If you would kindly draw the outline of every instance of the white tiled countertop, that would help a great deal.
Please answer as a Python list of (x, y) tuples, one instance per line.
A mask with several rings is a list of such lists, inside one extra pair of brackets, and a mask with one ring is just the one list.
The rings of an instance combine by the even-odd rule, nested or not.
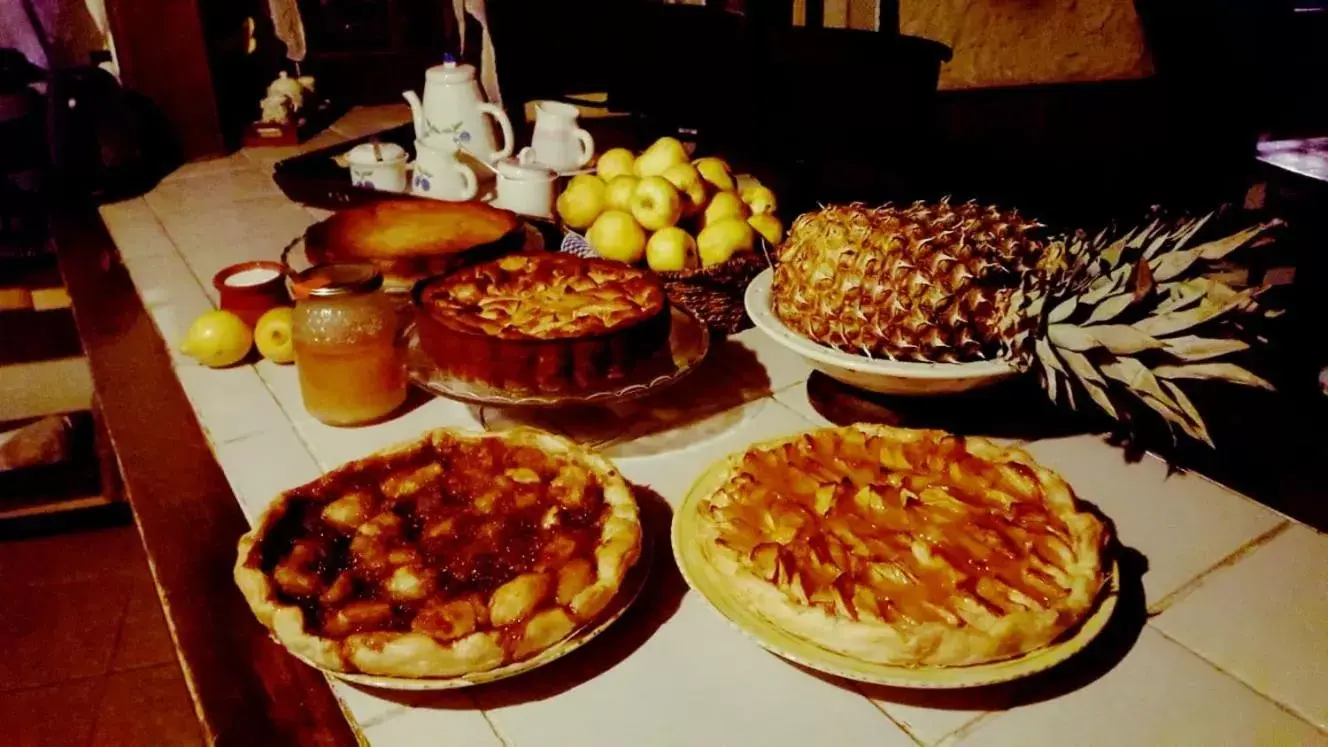
[[(967, 691), (912, 691), (861, 685), (808, 672), (763, 651), (725, 622), (682, 583), (665, 541), (658, 541), (651, 578), (638, 603), (603, 636), (567, 657), (525, 675), (480, 687), (440, 693), (393, 694), (333, 682), (334, 690), (371, 744), (380, 745), (877, 745), (1328, 745), (1328, 538), (1197, 475), (1172, 474), (1153, 457), (1129, 464), (1120, 450), (1090, 435), (1026, 443), (1036, 458), (1063, 473), (1078, 493), (1113, 519), (1126, 553), (1124, 596), (1111, 625), (1090, 649), (1053, 670), (1025, 681)], [(269, 180), (270, 165), (293, 150), (269, 149), (188, 165), (143, 198), (103, 206), (102, 215), (166, 344), (175, 348), (191, 320), (217, 302), (210, 277), (223, 266), (250, 259), (273, 259), (320, 214), (285, 200)], [(607, 416), (543, 415), (525, 420), (599, 447), (632, 480), (650, 488), (675, 507), (707, 464), (747, 445), (826, 422), (810, 407), (806, 387), (810, 369), (754, 329), (717, 346), (709, 375), (687, 380), (659, 401), (623, 406)], [(342, 463), (440, 426), (503, 428), (526, 416), (428, 398), (395, 420), (364, 428), (342, 429), (322, 425), (303, 410), (294, 369), (267, 363), (211, 371), (175, 354), (179, 379), (243, 508), (252, 521), (273, 496)], [(306, 149), (406, 121), (404, 109), (358, 109)]]

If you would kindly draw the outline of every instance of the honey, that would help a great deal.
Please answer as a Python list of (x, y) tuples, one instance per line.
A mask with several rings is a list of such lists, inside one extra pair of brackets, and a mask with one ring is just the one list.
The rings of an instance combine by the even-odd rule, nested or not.
[(321, 265), (301, 274), (296, 283), (308, 291), (298, 301), (293, 319), (294, 347), (303, 402), (307, 412), (326, 424), (343, 426), (375, 421), (397, 409), (406, 400), (407, 388), (405, 353), (397, 310), (381, 291), (382, 278), (371, 265), (356, 264)]

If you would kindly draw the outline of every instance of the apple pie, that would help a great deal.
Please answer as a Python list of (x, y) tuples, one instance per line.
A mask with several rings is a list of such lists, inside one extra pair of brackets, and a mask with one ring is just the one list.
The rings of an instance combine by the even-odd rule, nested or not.
[(668, 349), (671, 320), (666, 294), (655, 275), (620, 263), (565, 254), (517, 254), (469, 267), (417, 287), (417, 324), (421, 349), (445, 372), (462, 379), (514, 391), (559, 392), (593, 389), (604, 386), (658, 362)]
[(240, 543), (233, 576), (258, 619), (293, 653), (329, 670), (415, 678), (448, 677), (481, 672), (537, 655), (596, 619), (614, 596), (642, 547), (637, 505), (624, 479), (603, 459), (562, 438), (530, 428), (477, 436), (443, 429), (410, 444), (349, 463), (315, 481), (282, 493)]
[(1051, 643), (1089, 614), (1104, 584), (1103, 551), (1108, 534), (1103, 522), (1079, 506), (1068, 484), (1020, 450), (1003, 448), (985, 439), (960, 437), (942, 432), (860, 424), (814, 431), (756, 446), (727, 460), (722, 485), (698, 503), (704, 555), (740, 601), (775, 626), (823, 648), (869, 662), (901, 666), (932, 667), (972, 665), (1019, 656)]

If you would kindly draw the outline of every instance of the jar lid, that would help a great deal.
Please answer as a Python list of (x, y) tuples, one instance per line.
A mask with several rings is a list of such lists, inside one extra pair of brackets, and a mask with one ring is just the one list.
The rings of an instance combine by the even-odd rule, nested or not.
[(364, 294), (378, 290), (383, 284), (383, 277), (371, 263), (329, 263), (316, 265), (299, 273), (295, 279), (295, 284), (311, 296), (323, 298)]
[(378, 163), (393, 163), (406, 159), (407, 155), (405, 149), (394, 143), (378, 143), (376, 152), (374, 143), (366, 142), (356, 146), (347, 153), (346, 157), (349, 162), (358, 165), (368, 165)]

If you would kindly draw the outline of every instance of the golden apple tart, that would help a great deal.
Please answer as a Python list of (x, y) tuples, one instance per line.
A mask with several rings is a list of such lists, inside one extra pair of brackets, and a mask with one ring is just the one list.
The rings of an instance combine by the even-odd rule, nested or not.
[(532, 254), (526, 253), (475, 265), (419, 286), (416, 294), (418, 331), (421, 348), (442, 371), (459, 378), (513, 391), (561, 392), (603, 387), (659, 362), (668, 349), (671, 320), (666, 294), (655, 275), (620, 263), (565, 254)]
[(412, 678), (449, 677), (481, 672), (532, 657), (571, 636), (603, 612), (641, 551), (641, 531), (636, 504), (627, 484), (607, 461), (562, 438), (530, 428), (477, 436), (441, 429), (409, 444), (349, 463), (315, 481), (282, 493), (240, 543), (233, 577), (259, 620), (292, 652), (325, 669)]
[(1048, 645), (1087, 616), (1095, 604), (1105, 581), (1103, 554), (1108, 534), (1103, 522), (1080, 507), (1066, 482), (1022, 451), (942, 432), (860, 424), (814, 431), (757, 446), (728, 459), (723, 485), (699, 503), (704, 557), (728, 582), (739, 600), (775, 626), (823, 648), (872, 663), (917, 667), (964, 666), (1015, 657)]

